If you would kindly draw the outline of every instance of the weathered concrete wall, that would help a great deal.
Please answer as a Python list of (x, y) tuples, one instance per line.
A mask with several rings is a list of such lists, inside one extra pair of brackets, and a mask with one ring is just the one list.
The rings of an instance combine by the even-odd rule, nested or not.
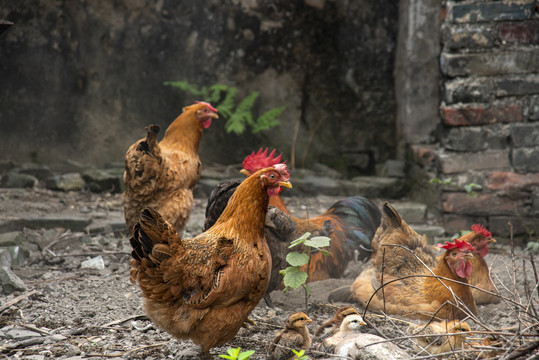
[(223, 121), (217, 121), (203, 136), (200, 152), (204, 162), (237, 163), (249, 152), (260, 146), (274, 146), (285, 153), (289, 161), (296, 125), (295, 163), (306, 166), (318, 159), (351, 175), (374, 173), (375, 165), (395, 156), (395, 97), (393, 87), (393, 70), (397, 23), (397, 3), (393, 1), (331, 1), (197, 0), (169, 1), (131, 0), (64, 1), (8, 0), (0, 4), (0, 17), (15, 23), (0, 39), (0, 121), (3, 133), (0, 149), (2, 156), (21, 161), (32, 159), (54, 165), (68, 159), (99, 165), (111, 161), (122, 161), (124, 152), (131, 143), (145, 135), (143, 126), (155, 122), (165, 128), (195, 97), (163, 85), (163, 81), (180, 80), (202, 85), (222, 83), (239, 87), (242, 97), (255, 90), (262, 92), (255, 110), (260, 113), (274, 107), (286, 105), (281, 126), (259, 135), (246, 134), (239, 136), (224, 133)]
[[(507, 236), (510, 232), (506, 221), (511, 221), (516, 234), (538, 233), (539, 227), (539, 16), (535, 0), (495, 2), (469, 1), (465, 3), (457, 1), (448, 1), (446, 5), (446, 17), (443, 23), (443, 50), (440, 61), (443, 78), (443, 97), (440, 109), (442, 124), (439, 148), (436, 152), (438, 163), (438, 174), (440, 178), (451, 178), (459, 184), (459, 191), (454, 187), (444, 188), (441, 197), (445, 223), (447, 231), (466, 228), (470, 223), (479, 222), (488, 225), (489, 230), (499, 236)], [(475, 198), (468, 197), (462, 187), (473, 182), (481, 185), (482, 189)]]

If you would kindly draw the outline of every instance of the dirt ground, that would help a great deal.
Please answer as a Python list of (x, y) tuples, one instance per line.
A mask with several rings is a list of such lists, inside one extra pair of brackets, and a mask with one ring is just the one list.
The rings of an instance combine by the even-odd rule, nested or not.
[[(8, 359), (120, 359), (196, 359), (198, 350), (191, 342), (174, 340), (169, 335), (154, 328), (149, 320), (145, 318), (139, 289), (129, 283), (130, 244), (124, 233), (104, 232), (91, 234), (65, 231), (65, 229), (25, 229), (24, 233), (31, 250), (26, 263), (21, 266), (13, 265), (13, 271), (26, 283), (27, 291), (0, 296), (0, 358)], [(538, 318), (524, 315), (524, 309), (531, 313), (538, 306), (537, 283), (529, 257), (518, 249), (513, 257), (509, 246), (493, 247), (486, 259), (491, 266), (494, 281), (506, 299), (497, 305), (479, 306), (479, 323), (470, 320), (475, 338), (483, 338), (494, 332), (506, 345), (504, 350), (507, 355), (514, 351), (522, 338), (518, 332), (529, 326), (537, 332)], [(248, 329), (242, 329), (228, 345), (212, 349), (212, 355), (225, 354), (228, 347), (240, 347), (245, 350), (256, 350), (252, 359), (265, 359), (264, 354), (276, 331), (282, 327), (288, 315), (296, 311), (305, 311), (314, 321), (310, 326), (311, 333), (334, 313), (340, 304), (327, 303), (327, 293), (340, 286), (350, 284), (364, 264), (352, 263), (344, 279), (322, 281), (311, 284), (311, 295), (306, 309), (304, 292), (300, 289), (290, 291), (285, 295), (279, 291), (271, 293), (276, 308), (269, 308), (262, 301), (250, 316), (257, 324)], [(1, 189), (0, 194), (0, 221), (6, 221), (31, 214), (35, 216), (46, 216), (53, 213), (89, 217), (96, 221), (123, 218), (120, 195), (101, 195), (89, 193), (65, 193), (42, 190)], [(309, 198), (285, 198), (292, 213), (302, 216), (307, 208), (310, 214), (320, 213), (334, 202), (336, 198), (322, 196)], [(381, 332), (391, 338), (403, 337), (408, 322), (388, 319), (377, 316), (367, 316)], [(195, 234), (202, 228), (205, 200), (197, 198), (186, 236)], [(80, 263), (100, 255), (104, 262), (104, 269), (82, 269)], [(396, 342), (414, 356), (409, 339)], [(28, 337), (20, 333), (13, 335), (15, 330), (29, 332)], [(324, 357), (313, 352), (309, 357)], [(533, 356), (530, 352), (520, 358)]]

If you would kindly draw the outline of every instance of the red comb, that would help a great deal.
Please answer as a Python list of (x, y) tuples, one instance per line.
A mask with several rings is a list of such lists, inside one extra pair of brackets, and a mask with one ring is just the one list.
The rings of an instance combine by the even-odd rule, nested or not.
[(243, 160), (243, 168), (251, 173), (253, 173), (259, 170), (264, 168), (273, 166), (280, 163), (282, 156), (282, 152), (278, 157), (274, 157), (276, 150), (275, 148), (268, 156), (268, 147), (264, 151), (261, 147), (256, 154), (253, 150), (253, 152)]
[(443, 248), (447, 250), (451, 250), (455, 248), (457, 248), (462, 251), (475, 251), (474, 247), (464, 240), (454, 239), (454, 243), (448, 242), (446, 242), (444, 246), (444, 244), (437, 244), (438, 248)]
[(471, 230), (478, 234), (481, 234), (488, 238), (492, 237), (492, 234), (484, 227), (479, 224), (475, 224), (471, 226)]
[(217, 109), (213, 107), (210, 103), (202, 101), (195, 101), (195, 103), (200, 104), (202, 104), (208, 106), (211, 110), (212, 111), (217, 113), (218, 111)]

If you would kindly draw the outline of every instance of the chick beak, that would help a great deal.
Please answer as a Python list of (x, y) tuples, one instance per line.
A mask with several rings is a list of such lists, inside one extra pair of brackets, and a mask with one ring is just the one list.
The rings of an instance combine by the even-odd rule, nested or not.
[(248, 177), (251, 175), (250, 172), (245, 169), (241, 169), (240, 172), (241, 173)]
[(362, 319), (361, 322), (358, 324), (365, 326), (368, 324), (364, 321)]
[(279, 182), (279, 186), (283, 187), (292, 188), (292, 184), (288, 181), (281, 181), (283, 182)]

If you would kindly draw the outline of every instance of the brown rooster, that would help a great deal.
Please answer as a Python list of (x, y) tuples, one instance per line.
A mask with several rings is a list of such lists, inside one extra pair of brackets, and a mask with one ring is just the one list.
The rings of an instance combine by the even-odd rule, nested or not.
[(277, 164), (273, 167), (260, 170), (245, 180), (237, 189), (222, 214), (213, 226), (193, 239), (181, 239), (174, 227), (155, 211), (146, 208), (143, 212), (130, 240), (133, 248), (131, 264), (131, 281), (138, 284), (142, 291), (146, 313), (158, 327), (179, 339), (190, 339), (201, 348), (203, 357), (209, 357), (209, 349), (222, 345), (233, 339), (249, 314), (265, 293), (269, 280), (271, 265), (271, 259), (268, 246), (264, 237), (264, 224), (270, 196), (275, 196), (282, 186), (291, 187), (288, 170), (285, 164)]
[[(313, 255), (310, 260), (309, 281), (316, 281), (331, 278), (338, 278), (342, 276), (350, 260), (355, 259), (357, 253), (360, 260), (369, 256), (371, 251), (371, 240), (380, 222), (381, 216), (380, 210), (369, 200), (360, 196), (346, 198), (335, 203), (323, 214), (309, 219), (291, 216), (296, 228), (292, 236), (295, 240), (307, 231), (319, 235), (325, 235), (331, 238), (330, 250), (331, 255), (327, 256), (320, 252)], [(281, 161), (282, 154), (275, 158), (275, 150), (268, 154), (268, 148), (264, 150), (260, 149), (244, 159), (242, 173), (248, 176), (260, 169)], [(226, 196), (231, 196), (222, 192), (210, 197), (206, 211), (207, 227), (219, 213), (220, 202), (225, 203)], [(270, 199), (270, 205), (277, 207), (285, 213), (290, 214), (281, 197), (278, 195)], [(234, 189), (230, 185), (228, 192), (230, 194)], [(284, 242), (289, 243), (290, 236)], [(280, 239), (286, 239), (282, 235)], [(271, 249), (271, 240), (269, 240)]]
[[(463, 309), (462, 303), (468, 308), (471, 313), (477, 314), (477, 308), (470, 289), (467, 285), (472, 271), (471, 261), (474, 249), (469, 243), (456, 238), (454, 243), (439, 244), (438, 246), (447, 250), (438, 258), (437, 265), (433, 271), (435, 276), (451, 279), (455, 281), (438, 279), (425, 267), (423, 258), (428, 261), (430, 257), (426, 256), (421, 246), (414, 247), (406, 244), (414, 253), (394, 245), (402, 245), (401, 238), (397, 236), (388, 236), (381, 241), (380, 245), (387, 249), (385, 257), (391, 261), (395, 266), (381, 267), (371, 266), (364, 270), (356, 279), (347, 293), (339, 289), (329, 295), (332, 301), (345, 301), (354, 300), (365, 306), (374, 292), (378, 290), (368, 306), (369, 310), (381, 310), (391, 314), (401, 315), (416, 318), (429, 318), (436, 313), (436, 317), (450, 320), (463, 317), (466, 313)], [(383, 218), (381, 227), (397, 229), (407, 225), (389, 203), (385, 203), (383, 210)], [(383, 279), (384, 287), (378, 291)], [(455, 306), (458, 298), (462, 304)], [(421, 242), (418, 237), (417, 242)]]
[(292, 349), (298, 351), (302, 349), (307, 351), (311, 346), (311, 340), (309, 331), (306, 325), (312, 321), (304, 312), (297, 312), (289, 316), (286, 322), (285, 328), (276, 335), (268, 350), (267, 357), (268, 360), (288, 360), (295, 359), (298, 357), (290, 350)]
[(193, 203), (192, 190), (199, 180), (202, 166), (198, 154), (198, 149), (203, 130), (209, 127), (213, 118), (218, 118), (217, 110), (208, 103), (198, 102), (193, 105), (184, 108), (182, 114), (168, 127), (162, 140), (157, 143), (157, 135), (160, 129), (158, 125), (150, 125), (146, 127), (147, 137), (136, 142), (127, 151), (125, 157), (125, 170), (123, 179), (126, 187), (123, 197), (125, 220), (130, 233), (142, 210), (147, 207), (151, 207), (155, 209), (179, 231), (183, 230), (190, 214)]

